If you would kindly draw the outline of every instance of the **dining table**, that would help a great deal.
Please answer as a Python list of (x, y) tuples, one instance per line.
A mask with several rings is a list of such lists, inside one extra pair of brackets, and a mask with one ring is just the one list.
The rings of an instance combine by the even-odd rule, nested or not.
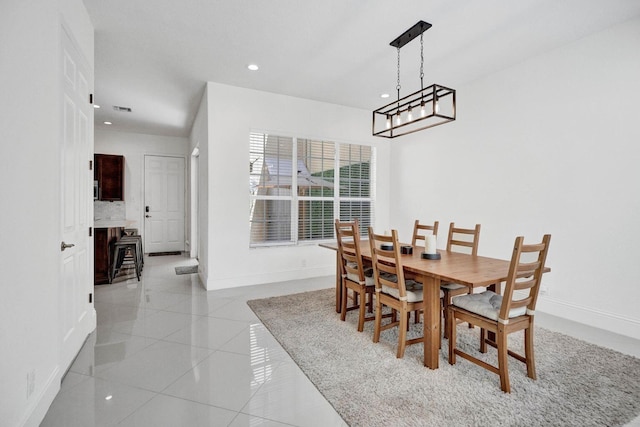
[[(410, 254), (401, 254), (401, 260), (404, 271), (409, 273), (413, 279), (423, 284), (424, 316), (423, 320), (424, 358), (424, 366), (433, 369), (438, 369), (439, 354), (441, 309), (440, 304), (440, 283), (458, 283), (472, 288), (487, 287), (500, 294), (500, 286), (507, 278), (511, 261), (444, 250), (436, 250), (440, 255), (440, 259), (426, 259), (421, 256), (425, 248), (420, 246), (414, 246)], [(337, 243), (321, 243), (319, 246), (336, 251), (336, 311), (339, 312), (341, 307), (341, 291), (340, 256)], [(365, 262), (371, 263), (371, 248), (368, 240), (360, 240), (361, 256)], [(547, 266), (544, 271), (551, 271)], [(400, 244), (404, 246), (412, 245)]]

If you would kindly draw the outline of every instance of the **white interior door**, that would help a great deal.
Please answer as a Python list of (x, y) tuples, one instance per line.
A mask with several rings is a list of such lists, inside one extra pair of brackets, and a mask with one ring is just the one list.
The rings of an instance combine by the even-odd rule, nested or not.
[(185, 247), (185, 159), (181, 157), (157, 156), (145, 155), (145, 251), (149, 253), (183, 251)]
[(89, 297), (93, 291), (91, 238), (89, 234), (90, 218), (93, 214), (91, 203), (91, 188), (92, 174), (89, 167), (89, 160), (91, 156), (93, 136), (93, 109), (89, 99), (92, 80), (91, 71), (68, 34), (63, 29), (61, 70), (62, 86), (62, 114), (61, 169), (61, 244), (59, 249), (61, 266), (60, 273), (59, 306), (61, 323), (61, 368), (66, 370), (80, 349), (88, 333), (95, 328), (95, 311)]

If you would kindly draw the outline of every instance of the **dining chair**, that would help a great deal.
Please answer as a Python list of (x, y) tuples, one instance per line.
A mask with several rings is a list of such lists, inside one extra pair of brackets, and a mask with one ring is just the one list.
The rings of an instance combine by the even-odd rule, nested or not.
[[(408, 317), (411, 311), (424, 309), (422, 285), (412, 280), (405, 280), (400, 248), (397, 235), (397, 230), (392, 230), (390, 236), (375, 234), (373, 228), (369, 226), (369, 239), (374, 276), (376, 301), (373, 343), (379, 343), (381, 331), (398, 326), (398, 337), (397, 358), (403, 358), (406, 346), (423, 342), (423, 337), (407, 339)], [(382, 325), (382, 311), (385, 306), (397, 311), (398, 317), (393, 316), (388, 324)]]
[[(369, 306), (371, 309), (374, 291), (373, 269), (364, 267), (360, 249), (360, 243), (359, 224), (357, 219), (350, 222), (341, 222), (336, 218), (335, 225), (339, 255), (340, 255), (341, 287), (341, 320), (345, 322), (347, 311), (359, 310), (358, 327), (358, 331), (362, 332), (364, 328), (364, 321), (374, 320), (374, 316), (365, 317), (365, 307), (367, 304), (367, 294), (368, 296)], [(353, 305), (348, 307), (348, 291), (350, 288), (353, 292)]]
[(425, 235), (430, 234), (437, 236), (439, 223), (438, 221), (434, 221), (433, 225), (421, 224), (417, 218), (414, 223), (413, 235), (412, 240), (412, 246), (414, 247), (418, 246), (418, 240), (422, 240), (422, 246), (424, 246)]
[[(456, 296), (448, 308), (448, 318), (450, 331), (449, 344), (449, 364), (455, 364), (457, 355), (462, 357), (500, 376), (501, 391), (510, 393), (510, 385), (508, 369), (508, 355), (526, 364), (528, 378), (536, 379), (533, 336), (534, 328), (534, 313), (549, 246), (551, 235), (547, 234), (543, 238), (541, 243), (525, 245), (523, 236), (516, 238), (503, 296), (490, 291), (475, 294)], [(456, 327), (458, 319), (480, 327), (480, 353), (486, 353), (487, 344), (497, 348), (497, 367), (468, 354), (456, 347)], [(524, 330), (524, 356), (508, 349), (508, 334)], [(487, 332), (494, 332), (496, 341), (490, 340), (487, 336)]]
[[(420, 246), (424, 247), (425, 241), (426, 240), (425, 235), (431, 234), (437, 237), (439, 222), (435, 221), (433, 225), (421, 224), (417, 218), (414, 223), (413, 235), (412, 240), (412, 246), (416, 248)], [(415, 310), (415, 322), (416, 324), (420, 322), (421, 316), (420, 310)], [(420, 240), (423, 242), (418, 242)]]
[[(446, 248), (447, 251), (468, 253), (473, 256), (477, 256), (481, 224), (476, 224), (474, 228), (466, 228), (456, 227), (454, 222), (450, 222)], [(447, 320), (447, 309), (450, 304), (453, 297), (460, 295), (468, 294), (471, 290), (467, 286), (457, 283), (444, 282), (440, 285), (443, 292), (443, 314), (445, 327), (444, 330), (444, 337), (449, 338), (449, 323)]]

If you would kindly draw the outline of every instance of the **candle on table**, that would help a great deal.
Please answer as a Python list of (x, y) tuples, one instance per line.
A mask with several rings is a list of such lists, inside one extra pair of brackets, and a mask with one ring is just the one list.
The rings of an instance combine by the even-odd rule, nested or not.
[(434, 235), (426, 235), (425, 238), (425, 253), (430, 254), (435, 254), (437, 253), (436, 242), (436, 236)]

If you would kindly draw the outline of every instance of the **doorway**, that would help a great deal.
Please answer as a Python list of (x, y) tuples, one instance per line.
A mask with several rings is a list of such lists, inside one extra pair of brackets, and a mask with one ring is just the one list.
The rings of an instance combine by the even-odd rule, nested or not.
[(145, 226), (145, 251), (149, 253), (184, 252), (185, 246), (185, 161), (184, 157), (145, 155), (145, 185), (144, 194), (145, 200), (144, 204)]

